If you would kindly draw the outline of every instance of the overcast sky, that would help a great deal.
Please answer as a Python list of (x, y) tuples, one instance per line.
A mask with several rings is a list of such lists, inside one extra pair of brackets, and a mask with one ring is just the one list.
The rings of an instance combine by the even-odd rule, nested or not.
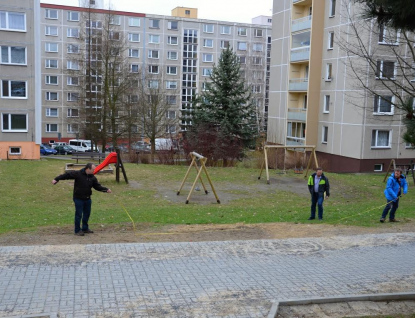
[[(198, 9), (198, 18), (203, 19), (219, 20), (226, 21), (247, 23), (251, 23), (251, 19), (260, 15), (272, 16), (272, 4), (273, 0), (112, 0), (111, 8), (115, 10), (164, 15), (171, 15), (171, 10), (178, 6), (189, 7)], [(79, 0), (41, 0), (42, 3), (50, 3), (64, 5), (78, 6)]]

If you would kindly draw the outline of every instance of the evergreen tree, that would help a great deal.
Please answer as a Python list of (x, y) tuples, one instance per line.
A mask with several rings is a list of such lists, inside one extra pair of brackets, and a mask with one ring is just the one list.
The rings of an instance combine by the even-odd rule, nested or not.
[(243, 78), (240, 75), (240, 67), (237, 56), (231, 49), (222, 50), (217, 66), (215, 65), (210, 75), (211, 82), (205, 82), (206, 88), (195, 100), (194, 107), (193, 122), (193, 126), (191, 130), (187, 135), (187, 147), (190, 151), (194, 150), (199, 151), (214, 161), (223, 160), (225, 166), (231, 160), (240, 159), (243, 153), (244, 148), (253, 144), (257, 135), (258, 130), (256, 116), (256, 107), (252, 104), (250, 89), (246, 85)]

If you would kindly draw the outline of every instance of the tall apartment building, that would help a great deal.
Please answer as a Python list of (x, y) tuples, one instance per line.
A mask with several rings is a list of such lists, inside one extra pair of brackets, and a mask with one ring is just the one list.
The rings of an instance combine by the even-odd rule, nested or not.
[[(77, 48), (80, 41), (78, 36), (86, 24), (82, 20), (82, 14), (88, 10), (94, 13), (94, 28), (98, 28), (105, 15), (112, 14), (112, 24), (128, 39), (127, 57), (132, 72), (140, 70), (144, 76), (157, 76), (157, 84), (173, 94), (169, 100), (171, 107), (168, 116), (180, 118), (178, 127), (166, 127), (166, 133), (177, 133), (191, 125), (192, 106), (190, 101), (194, 95), (204, 89), (204, 82), (208, 79), (213, 66), (217, 61), (223, 48), (232, 47), (239, 57), (242, 71), (247, 81), (252, 87), (253, 94), (260, 114), (258, 118), (264, 128), (268, 102), (267, 89), (269, 74), (271, 31), (271, 26), (187, 18), (187, 9), (190, 15), (194, 14), (194, 8), (176, 8), (173, 13), (186, 16), (163, 16), (130, 12), (111, 11), (94, 8), (77, 7), (48, 4), (41, 4), (42, 90), (42, 142), (49, 142), (58, 138), (63, 141), (82, 136), (78, 126), (72, 123), (72, 118), (78, 116), (70, 93), (76, 83), (76, 65), (71, 65), (71, 56), (78, 53)], [(149, 86), (156, 84), (149, 80)]]
[(41, 142), (41, 125), (40, 74), (40, 46), (39, 33), (40, 27), (39, 15), (40, 5), (38, 0), (16, 0), (12, 2), (1, 1), (0, 6), (0, 46), (1, 50), (0, 61), (1, 94), (0, 99), (1, 128), (0, 133), (0, 159), (40, 159), (39, 146)]
[[(393, 158), (399, 162), (408, 164), (415, 153), (402, 139), (402, 134), (405, 130), (399, 110), (393, 108), (393, 98), (388, 90), (380, 85), (379, 70), (385, 72), (387, 65), (391, 73), (396, 66), (396, 56), (389, 56), (386, 49), (392, 45), (404, 55), (406, 46), (384, 41), (377, 25), (369, 21), (367, 28), (358, 29), (354, 35), (350, 23), (362, 19), (359, 8), (353, 1), (319, 0), (274, 0), (273, 12), (270, 101), (267, 140), (273, 143), (284, 145), (315, 145), (321, 165), (327, 170), (346, 172), (375, 171), (385, 171)], [(378, 54), (378, 70), (374, 71), (364, 59), (352, 54), (347, 55), (347, 47), (356, 47), (356, 33), (369, 50), (368, 54)], [(369, 94), (362, 84), (373, 87), (374, 94)], [(360, 68), (359, 76), (350, 64)]]

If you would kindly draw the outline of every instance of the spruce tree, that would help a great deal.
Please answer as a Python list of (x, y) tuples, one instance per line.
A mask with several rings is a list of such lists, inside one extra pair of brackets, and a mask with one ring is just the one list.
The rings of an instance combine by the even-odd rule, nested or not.
[(258, 133), (256, 114), (256, 109), (251, 100), (251, 93), (249, 88), (240, 74), (240, 65), (237, 57), (231, 48), (223, 50), (219, 59), (217, 67), (215, 64), (210, 75), (211, 82), (205, 82), (206, 90), (196, 97), (194, 104), (193, 125), (190, 133), (187, 134), (187, 139), (188, 147), (204, 152), (204, 156), (210, 156), (214, 161), (223, 160), (225, 165), (231, 160), (242, 158), (244, 148), (253, 144)]

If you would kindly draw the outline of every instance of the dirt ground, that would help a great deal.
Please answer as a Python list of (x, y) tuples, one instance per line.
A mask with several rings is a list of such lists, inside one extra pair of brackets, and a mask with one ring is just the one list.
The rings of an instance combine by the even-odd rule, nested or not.
[(100, 244), (146, 242), (181, 242), (248, 240), (271, 239), (278, 239), (308, 237), (329, 237), (345, 235), (351, 235), (385, 233), (415, 232), (415, 222), (387, 224), (383, 227), (371, 228), (339, 225), (335, 226), (318, 222), (311, 224), (273, 223), (254, 224), (196, 225), (173, 225), (159, 226), (152, 224), (139, 224), (134, 231), (132, 224), (110, 225), (100, 225), (94, 224), (94, 233), (81, 237), (73, 235), (73, 226), (46, 227), (34, 232), (10, 232), (6, 234), (0, 235), (0, 246), (49, 245), (76, 244)]

